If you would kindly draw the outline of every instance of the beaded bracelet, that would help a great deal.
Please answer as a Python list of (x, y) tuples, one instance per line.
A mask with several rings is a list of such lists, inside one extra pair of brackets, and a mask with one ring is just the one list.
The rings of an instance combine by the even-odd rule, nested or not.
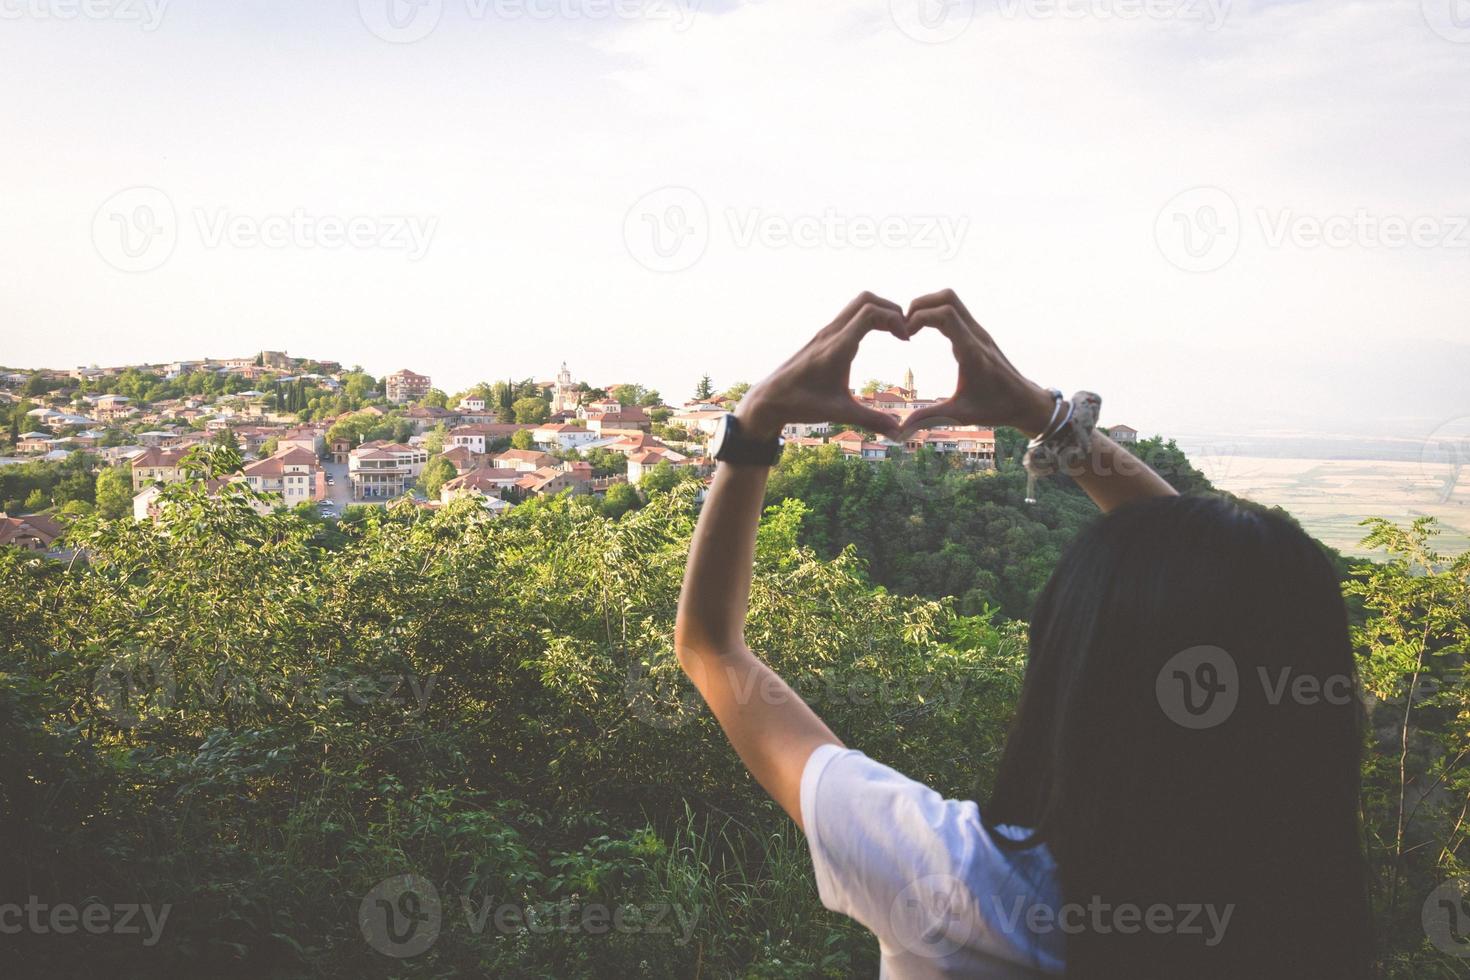
[[(1101, 402), (1100, 396), (1093, 392), (1078, 391), (1067, 404), (1058, 391), (1052, 389), (1057, 400), (1051, 420), (1045, 430), (1029, 443), (1022, 463), (1028, 474), (1025, 502), (1034, 505), (1037, 478), (1072, 469), (1089, 457)], [(1058, 421), (1063, 405), (1067, 405), (1065, 415)]]

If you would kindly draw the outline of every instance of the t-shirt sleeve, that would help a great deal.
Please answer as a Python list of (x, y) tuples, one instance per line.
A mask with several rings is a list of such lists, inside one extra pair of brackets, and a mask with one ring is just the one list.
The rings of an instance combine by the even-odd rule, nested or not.
[(852, 750), (829, 744), (814, 750), (803, 771), (800, 805), (820, 899), (825, 907), (853, 918), (877, 935), (884, 952), (939, 956), (961, 947), (978, 948), (1011, 958), (1028, 942), (994, 915), (1013, 894), (1026, 895), (1034, 886), (996, 846), (982, 824), (975, 802), (948, 800), (934, 790)]

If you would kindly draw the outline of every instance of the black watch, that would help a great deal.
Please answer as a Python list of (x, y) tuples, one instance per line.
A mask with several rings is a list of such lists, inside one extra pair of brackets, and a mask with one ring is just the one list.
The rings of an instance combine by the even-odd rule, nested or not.
[(726, 413), (721, 419), (709, 444), (708, 454), (718, 461), (739, 465), (773, 466), (779, 458), (782, 450), (783, 440), (779, 437), (770, 440), (754, 439), (744, 432), (736, 416), (732, 413)]

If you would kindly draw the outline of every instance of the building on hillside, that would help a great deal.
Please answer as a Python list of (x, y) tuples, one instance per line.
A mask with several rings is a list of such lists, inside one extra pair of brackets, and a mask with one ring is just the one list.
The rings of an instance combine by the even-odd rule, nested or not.
[(50, 442), (53, 437), (49, 432), (32, 431), (20, 434), (16, 446), (16, 451), (23, 453), (33, 453), (46, 452), (50, 447)]
[(404, 412), (404, 417), (413, 423), (415, 433), (422, 434), (442, 424), (449, 428), (460, 425), (463, 420), (462, 412), (431, 406), (416, 406)]
[(278, 450), (293, 448), (298, 448), (309, 452), (315, 456), (320, 456), (325, 444), (324, 433), (322, 429), (312, 426), (302, 426), (282, 432), (278, 437), (277, 446)]
[(461, 475), (480, 467), (482, 458), (464, 446), (453, 446), (446, 449), (437, 457), (444, 460), (454, 466), (457, 474)]
[(869, 441), (859, 431), (846, 430), (833, 437), (830, 442), (839, 447), (845, 456), (860, 458), (867, 461), (880, 461), (888, 458), (890, 443), (883, 441)]
[(452, 429), (446, 442), (446, 447), (463, 447), (474, 453), (483, 455), (489, 451), (492, 445), (503, 440), (509, 440), (517, 431), (536, 428), (528, 424), (506, 423), (473, 423)]
[(29, 551), (44, 552), (51, 551), (54, 542), (62, 535), (63, 527), (51, 518), (39, 514), (12, 518), (0, 512), (0, 547), (14, 547)]
[(339, 465), (347, 464), (349, 460), (349, 455), (352, 447), (350, 439), (342, 436), (331, 440), (328, 449), (333, 463)]
[(460, 399), (457, 408), (462, 411), (480, 412), (484, 412), (487, 406), (486, 399), (476, 396), (465, 396)]
[(551, 409), (552, 413), (565, 412), (575, 412), (580, 402), (580, 393), (565, 362), (563, 362), (551, 392)]
[(577, 449), (600, 439), (599, 435), (584, 426), (567, 423), (541, 425), (531, 430), (531, 438), (541, 448), (554, 450), (568, 450)]
[[(441, 489), (440, 503), (447, 504), (466, 495), (477, 498), (494, 512), (511, 506), (503, 499), (506, 491), (517, 486), (518, 482), (526, 475), (514, 469), (479, 467), (445, 483)], [(490, 504), (492, 500), (499, 502), (503, 507)]]
[(1115, 442), (1122, 444), (1133, 444), (1137, 442), (1138, 433), (1136, 429), (1123, 424), (1116, 424), (1103, 429)]
[(722, 408), (699, 408), (701, 409), (675, 412), (669, 417), (669, 424), (686, 429), (691, 433), (701, 434), (707, 437), (713, 435), (726, 413)]
[(972, 466), (988, 469), (995, 467), (996, 444), (994, 431), (989, 429), (973, 430), (945, 429), (931, 429), (917, 431), (908, 437), (905, 444), (911, 452), (926, 448), (941, 455), (955, 456)]
[(587, 494), (592, 492), (590, 473), (575, 471), (568, 471), (556, 466), (545, 466), (523, 474), (516, 485), (522, 493), (541, 496), (553, 496), (567, 490), (575, 494)]
[(651, 419), (640, 406), (620, 406), (617, 410), (603, 411), (584, 409), (578, 412), (579, 417), (583, 418), (589, 430), (599, 435), (609, 430), (639, 431), (646, 432), (651, 430)]
[(427, 395), (431, 387), (431, 377), (418, 374), (407, 369), (401, 369), (384, 378), (385, 394), (388, 401), (395, 404), (405, 404), (419, 400)]
[(132, 484), (135, 494), (152, 483), (173, 483), (184, 477), (179, 464), (187, 451), (182, 449), (165, 449), (156, 446), (145, 449), (131, 459), (132, 473)]
[(279, 494), (288, 506), (311, 501), (325, 495), (325, 486), (317, 452), (295, 446), (281, 449), (269, 457), (247, 464), (238, 479), (258, 492)]
[(830, 433), (831, 429), (830, 423), (824, 422), (816, 423), (789, 423), (782, 428), (782, 438), (789, 441), (800, 439), (818, 439), (819, 441)]
[(494, 455), (491, 461), (494, 467), (515, 469), (523, 473), (531, 472), (544, 467), (558, 467), (561, 461), (548, 453), (532, 450), (509, 449)]
[(262, 351), (260, 355), (261, 362), (265, 367), (280, 370), (292, 370), (295, 365), (293, 360), (284, 351)]
[(402, 495), (421, 474), (428, 461), (427, 451), (421, 448), (378, 440), (363, 444), (349, 454), (348, 466), (354, 499), (387, 499)]
[(665, 462), (672, 466), (692, 465), (692, 460), (680, 454), (668, 450), (650, 449), (637, 450), (627, 455), (627, 468), (626, 473), (627, 483), (638, 484), (648, 472)]
[(133, 415), (136, 411), (128, 397), (114, 394), (98, 396), (93, 403), (92, 416), (99, 422), (107, 423)]

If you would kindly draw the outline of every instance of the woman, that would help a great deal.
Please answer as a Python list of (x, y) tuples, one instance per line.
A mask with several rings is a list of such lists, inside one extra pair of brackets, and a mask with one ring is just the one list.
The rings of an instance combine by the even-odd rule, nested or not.
[[(1313, 542), (1286, 520), (1212, 498), (1180, 498), (1162, 478), (1106, 438), (1058, 424), (1072, 407), (1018, 373), (952, 291), (917, 299), (908, 310), (865, 293), (743, 400), (720, 441), (720, 464), (694, 536), (679, 610), (675, 643), (681, 662), (747, 767), (808, 837), (821, 901), (876, 933), (886, 976), (1263, 977), (1362, 977), (1369, 971), (1368, 920), (1357, 823), (1360, 733), (1346, 616), (1333, 569)], [(1018, 427), (1045, 453), (1086, 461), (1068, 471), (1108, 516), (1080, 535), (1060, 562), (1032, 615), (1030, 661), (994, 791), (985, 806), (948, 799), (851, 749), (745, 645), (743, 638), (757, 524), (774, 440), (787, 422), (852, 423), (895, 437), (937, 420)], [(927, 326), (949, 337), (960, 368), (954, 398), (913, 415), (902, 430), (894, 419), (855, 403), (847, 386), (850, 364), (864, 334), (881, 329), (905, 340)]]

